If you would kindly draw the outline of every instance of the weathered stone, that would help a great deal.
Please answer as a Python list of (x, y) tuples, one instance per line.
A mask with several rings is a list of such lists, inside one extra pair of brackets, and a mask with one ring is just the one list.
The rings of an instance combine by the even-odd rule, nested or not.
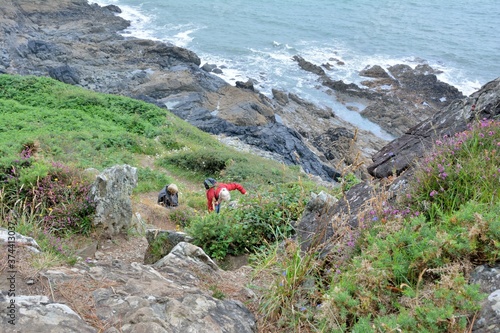
[(332, 230), (326, 230), (330, 228), (330, 220), (333, 209), (338, 201), (339, 200), (324, 192), (320, 192), (319, 194), (311, 193), (311, 199), (307, 204), (300, 221), (296, 227), (297, 237), (303, 250), (307, 250), (312, 246), (314, 247), (327, 241), (332, 234)]
[[(36, 253), (40, 252), (40, 248), (38, 244), (35, 239), (20, 234), (12, 230), (10, 230), (0, 227), (0, 243), (5, 243), (7, 246), (9, 243), (14, 244), (17, 246), (22, 245), (28, 247), (32, 251)], [(11, 238), (14, 237), (14, 239)]]
[(390, 77), (388, 73), (380, 66), (378, 65), (373, 65), (375, 66), (368, 67), (360, 71), (360, 75), (368, 77), (377, 78), (388, 78)]
[(115, 235), (130, 228), (133, 214), (132, 212), (131, 197), (132, 191), (137, 185), (137, 169), (127, 165), (121, 165), (107, 169), (97, 176), (95, 181), (91, 188), (91, 192), (92, 198), (96, 204), (96, 212), (94, 220), (94, 225), (102, 225), (109, 236)]
[(478, 333), (496, 333), (500, 332), (500, 264), (492, 266), (484, 265), (478, 266), (471, 275), (470, 283), (479, 284), (480, 286), (480, 291), (486, 294), (488, 296), (481, 302), (481, 309), (478, 313), (471, 332)]
[[(98, 330), (90, 326), (74, 311), (71, 308), (64, 304), (52, 302), (45, 296), (24, 296), (18, 295), (14, 298), (8, 298), (4, 293), (0, 293), (0, 305), (2, 309), (0, 316), (1, 320), (0, 329), (2, 332), (23, 333), (37, 333), (41, 332), (62, 333), (93, 333)], [(14, 299), (14, 303), (10, 302)], [(8, 320), (12, 320), (11, 324)]]
[(183, 242), (192, 242), (192, 237), (183, 232), (179, 232), (170, 230), (148, 229), (146, 231), (146, 238), (148, 242), (148, 247), (146, 250), (144, 257), (144, 264), (153, 264), (168, 254), (178, 243)]

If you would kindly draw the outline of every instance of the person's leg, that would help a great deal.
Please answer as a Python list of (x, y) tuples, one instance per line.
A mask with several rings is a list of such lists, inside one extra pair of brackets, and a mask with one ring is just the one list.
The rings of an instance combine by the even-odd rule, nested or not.
[(219, 214), (220, 208), (220, 204), (216, 204), (215, 209), (217, 214), (218, 212)]

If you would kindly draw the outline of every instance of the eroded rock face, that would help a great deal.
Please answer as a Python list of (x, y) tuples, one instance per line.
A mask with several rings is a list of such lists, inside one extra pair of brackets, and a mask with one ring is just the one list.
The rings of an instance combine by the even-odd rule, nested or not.
[(468, 125), (475, 119), (491, 119), (500, 114), (500, 78), (486, 84), (478, 91), (466, 98), (458, 100), (452, 103), (445, 109), (437, 113), (432, 117), (420, 123), (409, 130), (402, 136), (392, 141), (372, 157), (373, 163), (366, 168), (372, 176), (379, 178), (384, 178), (390, 176), (395, 172), (398, 175), (405, 170), (411, 167), (435, 142), (438, 138), (442, 138), (444, 135), (452, 136), (456, 133), (466, 130)]

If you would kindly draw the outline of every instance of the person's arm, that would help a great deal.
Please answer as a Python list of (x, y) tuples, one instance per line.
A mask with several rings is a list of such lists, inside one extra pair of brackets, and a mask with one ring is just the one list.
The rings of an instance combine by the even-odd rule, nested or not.
[(238, 183), (228, 183), (230, 184), (225, 184), (225, 186), (229, 191), (236, 190), (237, 190), (243, 194), (246, 194), (246, 191), (242, 185)]

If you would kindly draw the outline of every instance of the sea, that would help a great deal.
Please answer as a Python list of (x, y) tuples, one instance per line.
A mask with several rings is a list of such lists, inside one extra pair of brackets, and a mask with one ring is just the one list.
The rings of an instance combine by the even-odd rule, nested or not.
[(385, 139), (393, 138), (377, 126), (339, 103), (319, 85), (317, 76), (302, 70), (292, 58), (297, 55), (317, 65), (328, 64), (333, 65), (326, 72), (332, 79), (357, 84), (367, 79), (359, 76), (359, 71), (370, 66), (379, 65), (385, 68), (397, 64), (406, 64), (412, 67), (425, 63), (440, 71), (438, 79), (454, 86), (467, 96), (476, 91), (485, 83), (500, 77), (500, 0), (494, 0), (307, 0), (210, 0), (206, 1), (184, 0), (87, 0), (102, 6), (112, 4), (121, 7), (121, 16), (132, 24), (122, 35), (163, 41), (194, 51), (200, 58), (202, 64), (215, 64), (224, 72), (218, 75), (232, 85), (237, 81), (254, 80), (255, 88), (269, 97), (273, 88), (293, 93), (320, 106), (331, 108), (336, 115), (360, 128), (368, 130)]

